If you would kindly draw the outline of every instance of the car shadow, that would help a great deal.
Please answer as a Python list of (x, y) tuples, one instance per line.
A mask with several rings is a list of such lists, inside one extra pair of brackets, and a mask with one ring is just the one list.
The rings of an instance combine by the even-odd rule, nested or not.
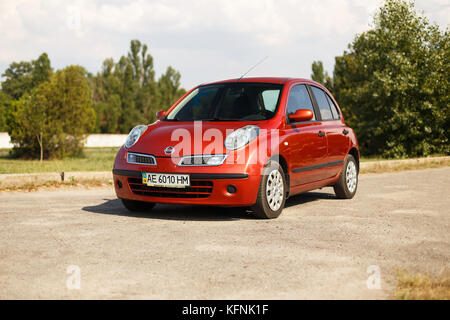
[(337, 199), (334, 193), (334, 192), (329, 193), (325, 192), (321, 191), (323, 192), (307, 192), (292, 196), (287, 199), (285, 204), (285, 208), (287, 208), (303, 204), (320, 200), (335, 200)]
[[(251, 211), (246, 208), (240, 207), (227, 207), (205, 206), (183, 205), (174, 205), (158, 204), (151, 210), (140, 212), (132, 212), (126, 209), (122, 204), (120, 199), (104, 199), (105, 202), (94, 206), (86, 206), (81, 209), (84, 211), (97, 214), (102, 214), (131, 217), (136, 218), (152, 219), (175, 220), (206, 221), (221, 221), (250, 220), (259, 220), (251, 215)], [(290, 197), (285, 204), (285, 208), (287, 208), (311, 202), (326, 199), (336, 199), (333, 193), (313, 192), (305, 193)]]
[(106, 201), (98, 205), (82, 207), (82, 210), (92, 213), (101, 214), (105, 214), (138, 218), (154, 219), (175, 220), (209, 221), (229, 221), (245, 219), (250, 220), (256, 220), (245, 208), (237, 207), (223, 207), (205, 206), (183, 205), (174, 205), (158, 204), (151, 210), (140, 212), (132, 212), (126, 209), (122, 204), (120, 199), (103, 199)]

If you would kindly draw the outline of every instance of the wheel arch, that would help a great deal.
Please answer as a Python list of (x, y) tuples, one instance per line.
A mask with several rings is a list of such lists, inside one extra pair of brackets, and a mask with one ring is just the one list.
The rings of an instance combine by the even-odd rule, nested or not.
[(360, 169), (360, 157), (359, 152), (356, 147), (352, 147), (349, 151), (348, 154), (350, 154), (355, 158), (357, 165), (358, 173)]
[(283, 169), (285, 176), (287, 186), (286, 191), (286, 199), (289, 195), (290, 191), (290, 182), (289, 167), (287, 162), (285, 158), (280, 154), (275, 154), (277, 155), (272, 155), (272, 156), (269, 160), (277, 161)]

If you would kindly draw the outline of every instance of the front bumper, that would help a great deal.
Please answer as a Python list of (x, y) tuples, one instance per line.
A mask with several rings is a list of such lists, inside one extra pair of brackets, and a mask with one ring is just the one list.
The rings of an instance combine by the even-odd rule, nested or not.
[[(126, 163), (125, 158), (125, 150), (120, 150), (116, 158), (113, 175), (115, 190), (118, 198), (158, 203), (201, 205), (242, 206), (249, 206), (255, 204), (261, 178), (259, 165), (223, 165), (216, 167), (179, 167), (169, 158), (158, 158), (157, 166), (151, 166)], [(171, 188), (148, 187), (142, 183), (142, 172), (151, 172), (181, 174), (190, 174), (191, 186), (183, 189)], [(234, 187), (235, 192), (230, 194), (230, 186)]]

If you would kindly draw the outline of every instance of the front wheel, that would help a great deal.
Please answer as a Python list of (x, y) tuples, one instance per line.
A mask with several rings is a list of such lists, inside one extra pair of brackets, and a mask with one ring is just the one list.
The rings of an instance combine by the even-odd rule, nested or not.
[(121, 199), (122, 203), (126, 209), (127, 208), (129, 211), (136, 212), (144, 212), (152, 209), (155, 205), (155, 203), (140, 201), (124, 199)]
[(264, 172), (261, 181), (256, 202), (254, 206), (252, 207), (253, 215), (259, 218), (268, 219), (277, 218), (283, 210), (286, 198), (286, 184), (284, 171), (280, 165), (276, 161), (272, 161), (264, 168)]
[(358, 170), (356, 160), (350, 153), (347, 157), (343, 168), (338, 181), (334, 186), (334, 190), (337, 197), (341, 199), (349, 199), (353, 198), (356, 193), (358, 182)]

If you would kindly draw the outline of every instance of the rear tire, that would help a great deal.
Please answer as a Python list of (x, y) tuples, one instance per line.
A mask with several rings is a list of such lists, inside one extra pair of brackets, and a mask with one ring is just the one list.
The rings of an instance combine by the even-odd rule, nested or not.
[(134, 212), (143, 212), (151, 210), (155, 205), (155, 203), (140, 201), (124, 199), (121, 199), (122, 203), (127, 210)]
[(263, 219), (273, 219), (278, 217), (281, 213), (284, 207), (286, 198), (286, 180), (284, 171), (277, 161), (271, 161), (264, 169), (259, 188), (256, 202), (252, 207), (252, 213), (255, 217)]
[(338, 181), (334, 186), (334, 190), (337, 198), (344, 199), (349, 199), (353, 198), (356, 193), (358, 184), (358, 169), (357, 164), (355, 159), (352, 155), (348, 154), (343, 168)]

